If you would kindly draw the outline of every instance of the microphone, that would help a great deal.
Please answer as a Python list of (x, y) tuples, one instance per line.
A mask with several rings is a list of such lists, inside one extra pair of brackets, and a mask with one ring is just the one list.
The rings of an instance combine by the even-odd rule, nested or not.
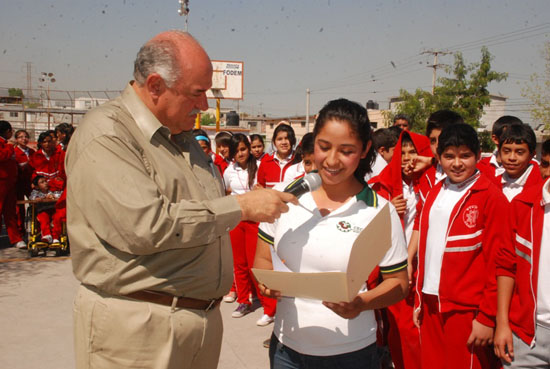
[(313, 191), (317, 189), (321, 186), (322, 181), (320, 175), (316, 172), (310, 172), (310, 173), (300, 178), (296, 179), (286, 186), (283, 192), (291, 193), (298, 198), (304, 194), (308, 192)]

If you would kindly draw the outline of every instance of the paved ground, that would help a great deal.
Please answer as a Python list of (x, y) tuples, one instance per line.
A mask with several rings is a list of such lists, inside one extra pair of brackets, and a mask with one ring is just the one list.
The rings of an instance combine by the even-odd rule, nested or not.
[[(72, 300), (78, 285), (72, 273), (70, 258), (41, 257), (28, 259), (26, 250), (7, 248), (4, 236), (0, 238), (0, 368), (19, 369), (65, 369), (74, 368), (72, 337)], [(256, 327), (255, 322), (262, 314), (261, 308), (242, 318), (231, 318), (231, 313), (237, 304), (222, 303), (222, 313), (225, 329), (219, 366), (220, 369), (230, 369), (239, 368), (252, 369), (269, 367), (267, 349), (262, 346), (262, 342), (270, 336), (273, 327)]]

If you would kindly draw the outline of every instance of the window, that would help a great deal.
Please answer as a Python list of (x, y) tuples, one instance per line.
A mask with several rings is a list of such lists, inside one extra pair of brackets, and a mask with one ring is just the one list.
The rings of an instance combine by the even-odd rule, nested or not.
[(306, 126), (306, 122), (304, 121), (301, 122), (301, 127), (305, 127)]
[(18, 112), (10, 112), (10, 117), (18, 117)]
[(370, 122), (372, 128), (375, 129), (377, 128), (378, 124), (377, 122)]

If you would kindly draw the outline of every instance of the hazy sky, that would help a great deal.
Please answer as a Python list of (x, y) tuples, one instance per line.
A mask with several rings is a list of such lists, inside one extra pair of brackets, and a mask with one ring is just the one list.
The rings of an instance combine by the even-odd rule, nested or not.
[[(388, 97), (398, 95), (399, 89), (431, 88), (432, 70), (426, 66), (433, 62), (433, 56), (419, 54), (429, 49), (463, 51), (466, 61), (479, 61), (481, 46), (485, 44), (494, 56), (494, 70), (511, 73), (508, 80), (490, 87), (491, 92), (509, 96), (509, 113), (526, 118), (527, 101), (521, 97), (520, 90), (532, 72), (541, 72), (544, 64), (540, 54), (544, 42), (550, 40), (550, 0), (507, 1), (503, 0), (407, 1), (382, 0), (378, 1), (313, 0), (273, 1), (190, 0), (189, 30), (203, 45), (212, 59), (244, 61), (244, 100), (240, 102), (241, 110), (253, 113), (261, 112), (275, 116), (304, 114), (306, 107), (306, 87), (311, 89), (311, 114), (316, 113), (330, 98), (345, 97), (364, 103), (371, 98), (386, 109)], [(40, 72), (54, 72), (57, 81), (52, 88), (74, 90), (122, 90), (131, 76), (133, 59), (141, 44), (162, 30), (184, 27), (184, 17), (178, 16), (178, 0), (16, 0), (0, 0), (0, 87), (26, 87), (26, 62), (33, 62), (33, 87), (38, 85), (37, 77)], [(452, 65), (453, 55), (440, 57), (440, 62)], [(222, 101), (222, 107), (232, 107), (234, 102)]]

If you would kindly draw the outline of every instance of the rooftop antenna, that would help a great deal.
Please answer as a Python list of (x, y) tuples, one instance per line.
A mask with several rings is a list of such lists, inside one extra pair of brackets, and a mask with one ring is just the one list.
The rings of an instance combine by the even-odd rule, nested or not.
[(187, 33), (188, 29), (188, 24), (189, 4), (189, 0), (178, 0), (180, 7), (178, 10), (178, 14), (181, 16), (185, 15), (185, 30)]

